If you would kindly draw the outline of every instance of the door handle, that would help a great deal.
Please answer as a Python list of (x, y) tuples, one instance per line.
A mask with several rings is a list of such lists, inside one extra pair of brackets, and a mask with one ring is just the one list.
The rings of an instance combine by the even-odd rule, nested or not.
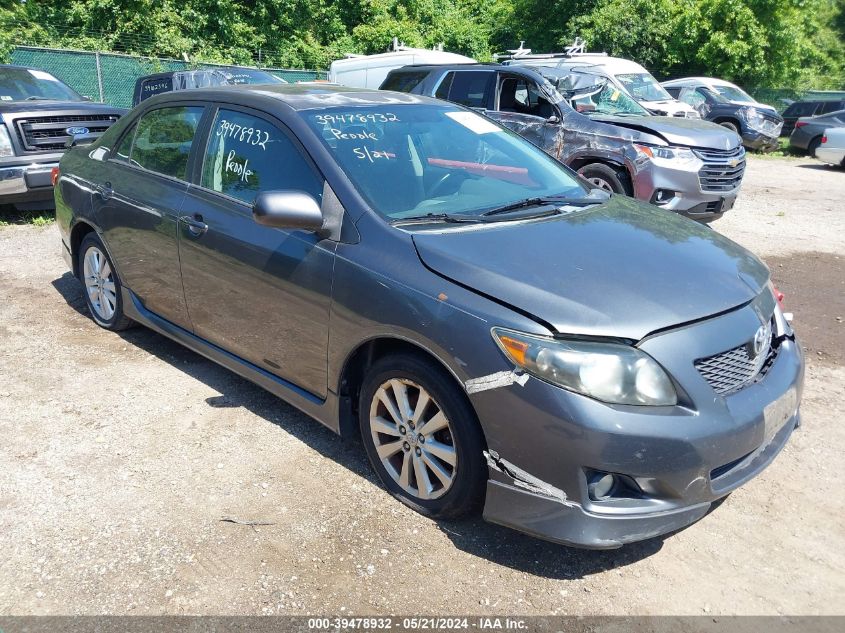
[(192, 236), (198, 237), (204, 234), (208, 229), (208, 225), (203, 222), (203, 218), (201, 214), (195, 213), (196, 214), (182, 216), (178, 219), (182, 222), (187, 225), (188, 229)]
[(95, 186), (95, 189), (101, 198), (105, 199), (109, 199), (113, 194), (113, 190), (110, 182), (107, 182), (101, 185), (99, 184)]

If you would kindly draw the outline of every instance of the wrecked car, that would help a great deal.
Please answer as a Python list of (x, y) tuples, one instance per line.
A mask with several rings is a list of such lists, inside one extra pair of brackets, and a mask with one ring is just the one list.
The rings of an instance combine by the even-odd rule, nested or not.
[(773, 460), (798, 425), (803, 379), (803, 355), (764, 266), (754, 255), (703, 225), (632, 199), (598, 190), (525, 139), (468, 108), (423, 96), (322, 85), (199, 89), (150, 97), (90, 147), (71, 149), (62, 160), (56, 191), (57, 220), (66, 261), (84, 289), (84, 300), (95, 324), (112, 331), (143, 324), (253, 381), (340, 434), (359, 435), (373, 467), (392, 496), (436, 519), (459, 517), (483, 507), (484, 518), (558, 543), (607, 549), (681, 528), (701, 518), (713, 503), (759, 473)]
[(576, 171), (597, 187), (616, 193), (622, 193), (703, 222), (713, 221), (732, 208), (740, 189), (745, 169), (745, 152), (737, 135), (711, 123), (685, 118), (651, 116), (642, 106), (605, 79), (598, 78), (580, 68), (532, 68), (492, 64), (440, 66), (412, 66), (392, 71), (380, 88), (433, 96), (481, 110), (486, 115), (518, 133)]
[(691, 77), (663, 82), (662, 86), (675, 98), (697, 109), (703, 119), (716, 123), (740, 135), (744, 146), (748, 149), (762, 151), (771, 151), (779, 148), (779, 138), (784, 122), (783, 117), (771, 106), (760, 103), (736, 85), (720, 79), (701, 77)]
[(136, 81), (133, 96), (133, 106), (137, 106), (143, 100), (164, 92), (228, 85), (261, 84), (286, 84), (286, 81), (266, 71), (242, 67), (232, 67), (228, 68), (187, 70), (163, 72), (139, 77)]

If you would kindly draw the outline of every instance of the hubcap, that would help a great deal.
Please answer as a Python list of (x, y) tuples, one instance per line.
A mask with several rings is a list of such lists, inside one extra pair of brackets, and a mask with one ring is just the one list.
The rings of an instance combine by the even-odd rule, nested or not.
[(601, 178), (597, 177), (592, 177), (587, 179), (594, 185), (600, 189), (610, 192), (613, 192), (613, 189), (609, 182)]
[(116, 290), (112, 271), (103, 252), (96, 247), (90, 247), (86, 252), (83, 263), (84, 282), (90, 304), (98, 317), (105, 321), (109, 321), (114, 315), (117, 303)]
[(450, 488), (457, 473), (457, 455), (450, 423), (440, 407), (423, 387), (407, 379), (391, 379), (380, 386), (373, 398), (370, 410), (370, 425), (372, 438), (382, 464), (393, 480), (407, 493), (419, 499), (435, 499), (445, 494)]

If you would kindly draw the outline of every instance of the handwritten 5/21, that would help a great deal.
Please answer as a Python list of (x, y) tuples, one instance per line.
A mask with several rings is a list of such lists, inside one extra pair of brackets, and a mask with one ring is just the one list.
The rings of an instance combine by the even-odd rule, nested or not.
[(363, 148), (354, 148), (353, 151), (356, 157), (361, 160), (369, 160), (369, 162), (373, 163), (380, 159), (388, 160), (396, 158), (395, 154), (386, 151), (374, 150), (370, 150), (365, 147)]

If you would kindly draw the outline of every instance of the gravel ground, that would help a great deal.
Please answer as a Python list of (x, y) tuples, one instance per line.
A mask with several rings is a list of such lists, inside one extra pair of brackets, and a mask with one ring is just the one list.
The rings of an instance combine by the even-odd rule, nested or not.
[[(0, 538), (0, 615), (29, 614), (541, 614), (845, 614), (845, 499), (839, 490), (841, 456), (845, 450), (845, 354), (843, 288), (845, 171), (823, 168), (816, 161), (752, 158), (737, 208), (713, 227), (765, 257), (786, 297), (809, 357), (803, 409), (804, 424), (772, 466), (695, 525), (671, 535), (608, 552), (579, 551), (543, 542), (476, 520), (433, 522), (400, 505), (378, 486), (357, 442), (344, 442), (271, 395), (142, 327), (119, 335), (100, 330), (86, 317), (78, 283), (64, 269), (56, 227), (13, 226), (0, 229)], [(275, 523), (259, 527), (219, 521), (222, 516)]]

